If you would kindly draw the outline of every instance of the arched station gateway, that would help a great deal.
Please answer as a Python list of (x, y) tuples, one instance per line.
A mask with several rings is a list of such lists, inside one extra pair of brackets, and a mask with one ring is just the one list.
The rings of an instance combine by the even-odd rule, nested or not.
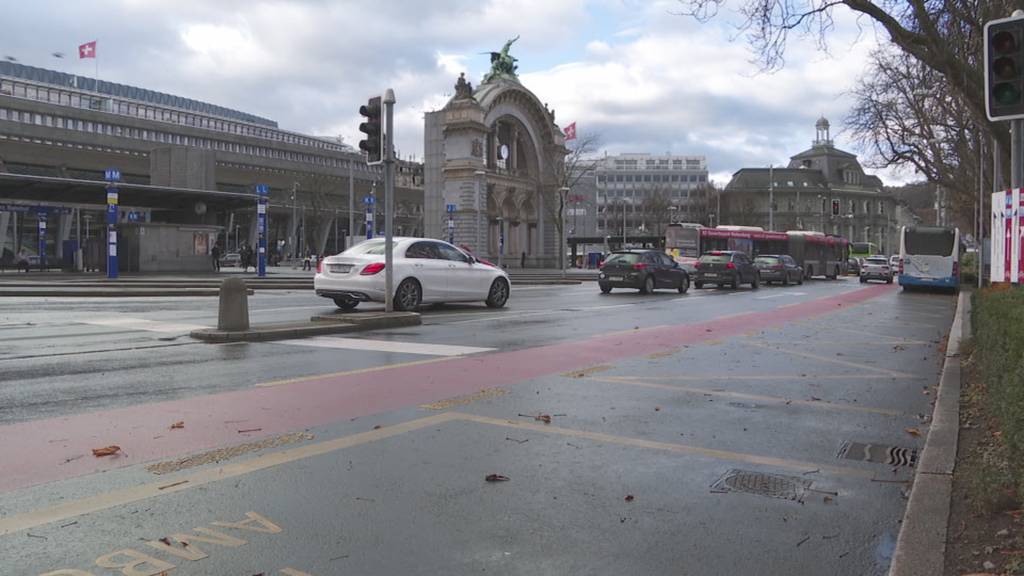
[(462, 74), (455, 85), (455, 94), (443, 109), (426, 114), (424, 225), (426, 235), (454, 241), (495, 262), (502, 256), (505, 267), (554, 267), (557, 263), (557, 229), (554, 223), (557, 211), (554, 207), (561, 184), (566, 152), (562, 130), (555, 124), (554, 113), (520, 82), (506, 44), (504, 51), (492, 54), (492, 70), (475, 90)]

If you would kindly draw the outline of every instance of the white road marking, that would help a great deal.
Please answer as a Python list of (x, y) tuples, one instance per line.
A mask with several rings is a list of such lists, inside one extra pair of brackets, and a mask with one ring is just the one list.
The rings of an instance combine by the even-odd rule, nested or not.
[(782, 293), (771, 294), (773, 295), (761, 296), (755, 297), (755, 299), (762, 300), (777, 298), (794, 296), (805, 296), (808, 294), (805, 292), (780, 292)]
[(285, 340), (274, 342), (280, 344), (326, 348), (399, 353), (440, 356), (459, 356), (491, 351), (495, 348), (488, 348), (420, 343), (321, 336), (304, 339)]
[(165, 322), (151, 320), (139, 318), (125, 317), (115, 317), (113, 318), (103, 318), (77, 319), (78, 323), (124, 329), (165, 333), (186, 333), (195, 330), (210, 328), (210, 326), (205, 325)]

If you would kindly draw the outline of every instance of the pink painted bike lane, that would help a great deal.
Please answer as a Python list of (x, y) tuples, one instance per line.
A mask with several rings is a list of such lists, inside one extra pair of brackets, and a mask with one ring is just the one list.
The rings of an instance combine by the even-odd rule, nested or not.
[[(774, 326), (835, 311), (874, 298), (894, 289), (888, 285), (874, 285), (849, 293), (809, 301), (768, 311), (740, 314), (703, 322), (648, 328), (527, 349), (440, 360), (436, 362), (394, 366), (347, 374), (329, 374), (272, 387), (256, 388), (15, 424), (0, 428), (0, 492), (186, 454), (278, 434), (442, 400), (496, 386), (507, 386), (535, 378), (581, 368)], [(120, 455), (95, 458), (91, 449), (116, 444), (123, 450)], [(170, 430), (171, 423), (185, 421), (185, 428)], [(259, 429), (243, 436), (238, 430)]]

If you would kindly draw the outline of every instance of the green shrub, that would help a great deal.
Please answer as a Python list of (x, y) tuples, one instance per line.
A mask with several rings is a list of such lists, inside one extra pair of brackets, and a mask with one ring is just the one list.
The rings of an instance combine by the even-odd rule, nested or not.
[(992, 289), (983, 290), (974, 300), (974, 356), (971, 361), (977, 363), (987, 395), (986, 403), (990, 413), (997, 419), (1007, 451), (1013, 479), (1018, 496), (1024, 496), (1024, 290), (1013, 288), (1004, 290)]

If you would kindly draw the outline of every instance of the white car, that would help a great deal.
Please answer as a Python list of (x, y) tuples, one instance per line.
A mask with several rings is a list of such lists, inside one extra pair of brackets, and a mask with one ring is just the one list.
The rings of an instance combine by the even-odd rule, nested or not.
[[(507, 274), (495, 266), (481, 261), (452, 245), (439, 240), (420, 238), (394, 238), (393, 255), (394, 309), (399, 310), (416, 310), (421, 304), (451, 302), (484, 301), (488, 306), (497, 308), (505, 306), (510, 294), (510, 282)], [(385, 302), (384, 238), (375, 238), (361, 243), (338, 255), (326, 257), (320, 261), (314, 280), (315, 295), (333, 299), (339, 309), (354, 309), (362, 301)]]

